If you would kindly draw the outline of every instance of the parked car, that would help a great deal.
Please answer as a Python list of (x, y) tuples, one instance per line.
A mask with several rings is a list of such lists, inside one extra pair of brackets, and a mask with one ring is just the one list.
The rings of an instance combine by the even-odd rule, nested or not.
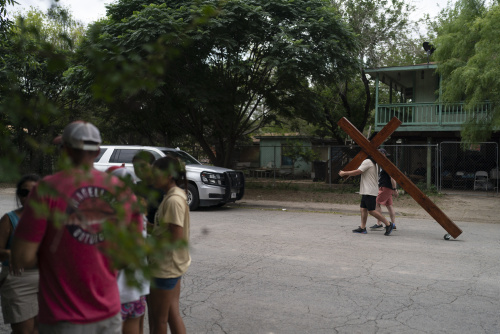
[(188, 181), (187, 197), (190, 210), (194, 211), (200, 207), (217, 206), (221, 206), (229, 202), (234, 202), (243, 198), (245, 181), (243, 173), (226, 168), (204, 165), (187, 153), (177, 148), (176, 149), (163, 147), (121, 145), (102, 145), (100, 153), (94, 163), (94, 168), (103, 171), (107, 170), (110, 166), (119, 166), (124, 165), (132, 174), (137, 181), (138, 179), (134, 172), (132, 161), (133, 157), (140, 151), (147, 151), (153, 154), (156, 159), (166, 156), (167, 154), (175, 156), (181, 159), (186, 165), (186, 173)]

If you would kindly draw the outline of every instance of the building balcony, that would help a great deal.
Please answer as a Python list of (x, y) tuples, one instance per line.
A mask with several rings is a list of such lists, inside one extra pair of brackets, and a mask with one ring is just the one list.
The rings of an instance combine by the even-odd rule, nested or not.
[(376, 110), (375, 121), (375, 131), (380, 131), (394, 116), (403, 122), (396, 132), (413, 131), (460, 131), (463, 124), (473, 119), (480, 120), (490, 118), (491, 104), (487, 102), (477, 104), (472, 107), (466, 107), (464, 103), (412, 103), (390, 104), (379, 104)]

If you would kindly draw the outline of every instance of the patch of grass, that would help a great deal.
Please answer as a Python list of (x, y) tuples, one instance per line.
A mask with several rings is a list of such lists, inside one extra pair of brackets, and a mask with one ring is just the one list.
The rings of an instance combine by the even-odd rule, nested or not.
[(299, 191), (300, 187), (296, 184), (292, 182), (248, 182), (248, 180), (245, 184), (245, 188), (250, 189), (274, 190), (278, 190)]
[(0, 173), (0, 183), (5, 184), (16, 184), (18, 180), (19, 176), (9, 175), (8, 173), (6, 174)]
[(325, 183), (303, 183), (291, 181), (283, 181), (275, 182), (271, 181), (267, 182), (262, 182), (248, 181), (244, 184), (247, 189), (270, 190), (282, 190), (301, 191), (317, 193), (331, 193), (335, 194), (354, 193), (359, 190), (359, 185), (347, 184), (334, 184), (330, 185)]
[(443, 195), (444, 194), (440, 193), (435, 185), (431, 185), (428, 189), (427, 186), (427, 184), (423, 182), (420, 182), (415, 185), (427, 196), (433, 196), (442, 197)]
[(302, 190), (309, 192), (322, 193), (332, 193), (336, 194), (353, 193), (357, 191), (359, 191), (359, 186), (348, 184), (342, 185), (344, 184), (335, 184), (331, 186), (331, 187), (327, 185), (328, 186), (311, 186), (303, 188)]

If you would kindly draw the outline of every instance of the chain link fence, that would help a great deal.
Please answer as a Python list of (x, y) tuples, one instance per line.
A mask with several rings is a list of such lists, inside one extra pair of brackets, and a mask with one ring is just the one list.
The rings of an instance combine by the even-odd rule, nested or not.
[[(393, 162), (396, 167), (420, 187), (429, 189), (433, 186), (437, 191), (438, 185), (437, 170), (438, 162), (438, 145), (384, 145), (383, 147), (389, 154), (388, 158)], [(333, 146), (331, 149), (331, 167), (332, 173), (330, 182), (334, 183), (339, 181), (337, 174), (347, 163), (351, 159), (361, 150), (358, 146)]]
[[(390, 155), (388, 158), (408, 177), (420, 188), (435, 189), (443, 193), (452, 194), (468, 192), (472, 195), (481, 195), (498, 194), (499, 188), (499, 154), (498, 143), (492, 142), (486, 142), (464, 148), (460, 142), (443, 142), (439, 144), (425, 145), (387, 145), (383, 146)], [(236, 170), (242, 170), (248, 178), (264, 181), (287, 180), (309, 180), (330, 184), (345, 183), (337, 174), (361, 149), (356, 145), (309, 145), (305, 144), (291, 145), (286, 144), (278, 145), (260, 145), (238, 146), (235, 150), (235, 157), (232, 168)], [(24, 162), (31, 172), (37, 172), (42, 175), (49, 174), (54, 168), (55, 160), (54, 156), (45, 156), (41, 154), (31, 154), (26, 157)], [(203, 162), (207, 163), (201, 150), (184, 148), (190, 153)], [(359, 183), (359, 178), (348, 178), (347, 183)]]
[(440, 157), (439, 174), (440, 178), (439, 182), (441, 192), (450, 194), (457, 193), (462, 193), (465, 191), (470, 191), (474, 194), (479, 194), (498, 193), (499, 179), (498, 156), (498, 143), (492, 142), (487, 142), (469, 146), (465, 148), (458, 142), (442, 142), (440, 145)]
[[(248, 177), (262, 178), (277, 177), (295, 179), (309, 179), (320, 182), (333, 183), (339, 183), (338, 172), (361, 150), (359, 146), (355, 145), (327, 146), (314, 146), (298, 148), (284, 145), (279, 146), (242, 146), (237, 148), (237, 158), (232, 168), (244, 170)], [(416, 183), (423, 182), (437, 187), (438, 183), (437, 173), (438, 145), (385, 145), (384, 147), (390, 155), (389, 159), (406, 175)]]
[[(387, 145), (383, 146), (390, 155), (389, 158), (396, 166), (401, 171), (420, 188), (434, 190), (449, 194), (467, 191), (471, 191), (473, 195), (487, 195), (493, 193), (498, 193), (498, 143), (482, 143), (465, 150), (462, 149), (460, 142), (444, 142), (439, 144), (415, 145)], [(238, 146), (233, 168), (244, 171), (247, 178), (272, 181), (282, 179), (309, 180), (331, 184), (346, 182), (339, 178), (338, 173), (361, 149), (356, 145), (294, 147), (285, 145), (277, 146), (254, 146)], [(355, 178), (350, 178), (347, 182), (360, 182)]]

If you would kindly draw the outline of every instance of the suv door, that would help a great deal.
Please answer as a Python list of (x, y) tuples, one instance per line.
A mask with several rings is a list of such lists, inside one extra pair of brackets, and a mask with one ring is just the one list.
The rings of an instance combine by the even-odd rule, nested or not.
[(153, 150), (141, 148), (115, 148), (109, 159), (109, 165), (120, 164), (124, 164), (127, 169), (131, 172), (134, 177), (134, 179), (138, 180), (135, 174), (134, 168), (132, 162), (134, 156), (141, 151), (145, 151), (149, 152), (154, 155), (155, 159), (159, 159), (163, 156), (157, 152)]

